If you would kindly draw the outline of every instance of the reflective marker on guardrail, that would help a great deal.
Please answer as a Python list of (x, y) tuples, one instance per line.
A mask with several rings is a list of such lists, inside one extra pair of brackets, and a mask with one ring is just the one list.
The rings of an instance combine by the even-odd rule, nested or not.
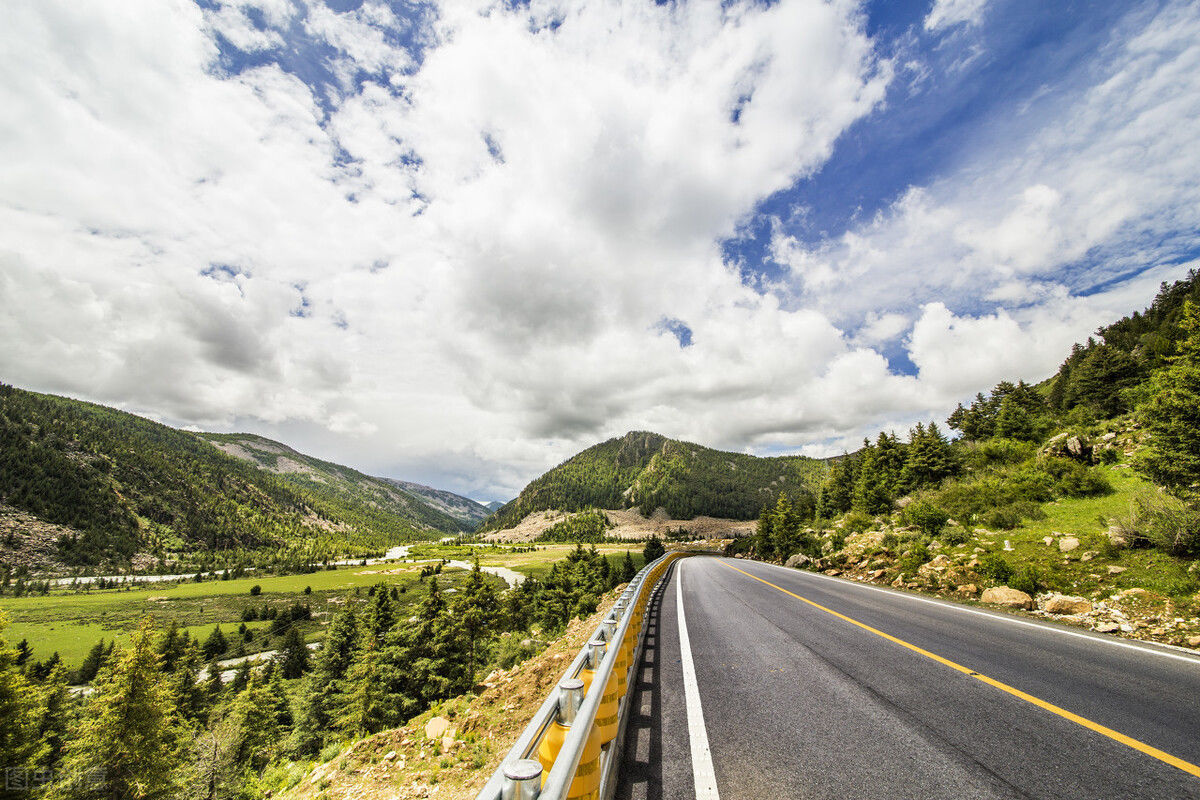
[[(547, 732), (538, 749), (538, 759), (546, 771), (552, 768), (574, 723), (585, 696), (585, 682), (579, 678), (565, 678), (558, 683), (559, 700), (556, 719)], [(572, 780), (566, 792), (568, 800), (591, 797), (599, 786), (600, 778), (599, 762), (601, 743), (598, 735), (594, 730), (589, 733)]]

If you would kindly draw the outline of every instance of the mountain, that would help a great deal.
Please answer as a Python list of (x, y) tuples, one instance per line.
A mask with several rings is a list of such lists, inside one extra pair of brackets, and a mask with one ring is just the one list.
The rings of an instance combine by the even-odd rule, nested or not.
[(469, 498), (444, 490), (440, 490), (420, 484), (388, 478), (383, 478), (390, 484), (424, 500), (427, 504), (459, 521), (463, 530), (473, 530), (494, 510), (490, 504), (481, 504)]
[(462, 496), (414, 483), (366, 475), (354, 469), (305, 455), (285, 445), (257, 435), (203, 433), (198, 435), (229, 455), (250, 462), (259, 468), (334, 504), (376, 509), (409, 521), (414, 525), (451, 534), (473, 530), (489, 513), (484, 506)]
[(71, 564), (128, 563), (137, 552), (159, 555), (218, 550), (281, 548), (328, 555), (383, 547), (398, 542), (432, 538), (442, 531), (455, 529), (457, 521), (413, 499), (410, 515), (350, 494), (338, 494), (314, 482), (311, 487), (272, 474), (221, 451), (200, 436), (100, 405), (0, 385), (0, 503), (24, 512), (57, 532), (58, 560)]
[(811, 498), (827, 469), (823, 461), (797, 456), (765, 458), (716, 450), (649, 432), (631, 432), (582, 451), (527, 485), (516, 499), (506, 504), (484, 522), (481, 531), (510, 528), (530, 513), (545, 510), (577, 511), (589, 507), (616, 509), (639, 507), (646, 516), (661, 507), (674, 519), (687, 519), (700, 515), (741, 519), (757, 518), (764, 505), (774, 502), (780, 493)]
[(487, 503), (486, 502), (485, 507), (489, 513), (493, 513), (497, 511), (503, 507), (505, 503), (498, 501), (491, 501)]

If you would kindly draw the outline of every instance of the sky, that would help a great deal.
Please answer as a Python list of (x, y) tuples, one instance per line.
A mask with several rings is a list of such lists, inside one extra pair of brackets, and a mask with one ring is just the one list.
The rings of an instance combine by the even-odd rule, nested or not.
[(188, 429), (256, 432), (369, 473), (423, 482), (483, 500), (509, 500), (528, 481), (587, 446), (630, 430), (649, 430), (727, 450), (824, 456), (855, 448), (864, 435), (936, 418), (1002, 379), (1042, 380), (1095, 328), (1149, 304), (1161, 282), (1182, 278), (1200, 259), (1200, 6), (1191, 2), (788, 0), (782, 2), (245, 0), (9, 0), (0, 44), (0, 382), (105, 403)]

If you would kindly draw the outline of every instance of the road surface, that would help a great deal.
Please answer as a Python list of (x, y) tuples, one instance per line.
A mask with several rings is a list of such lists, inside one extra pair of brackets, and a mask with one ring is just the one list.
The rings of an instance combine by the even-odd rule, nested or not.
[[(942, 798), (1200, 798), (1200, 659), (1183, 652), (746, 560), (696, 556), (677, 562), (650, 612), (646, 655), (639, 668), (616, 798), (627, 800), (670, 798), (911, 798), (919, 800)], [(684, 677), (694, 673), (691, 693)]]

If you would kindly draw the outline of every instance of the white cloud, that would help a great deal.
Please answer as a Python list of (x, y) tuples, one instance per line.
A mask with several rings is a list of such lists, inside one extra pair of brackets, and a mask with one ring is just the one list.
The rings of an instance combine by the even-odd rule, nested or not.
[(924, 22), (925, 29), (934, 32), (940, 31), (958, 25), (978, 26), (981, 22), (985, 13), (988, 0), (935, 0)]
[[(0, 102), (10, 112), (0, 124), (0, 340), (0, 368), (6, 381), (115, 403), (187, 425), (252, 428), (377, 473), (421, 477), (484, 497), (500, 497), (596, 438), (641, 427), (731, 448), (839, 447), (878, 427), (941, 415), (962, 394), (999, 379), (1050, 370), (1079, 333), (1145, 300), (1151, 289), (1073, 299), (1051, 279), (1055, 268), (1134, 225), (1179, 230), (1200, 172), (1185, 141), (1195, 109), (1194, 15), (1162, 20), (1113, 50), (1107, 78), (1019, 149), (981, 153), (976, 163), (935, 185), (911, 190), (889, 212), (835, 241), (811, 248), (780, 234), (772, 244), (799, 284), (760, 296), (723, 262), (718, 242), (738, 229), (758, 202), (824, 165), (840, 135), (880, 103), (892, 72), (873, 52), (856, 3), (807, 0), (772, 5), (535, 0), (527, 11), (450, 2), (419, 31), (375, 1), (341, 14), (309, 2), (304, 16), (285, 0), (233, 3), (208, 12), (182, 0), (113, 0), (88, 4), (29, 0), (12, 4), (0, 37)], [(341, 88), (331, 108), (318, 107), (313, 88), (272, 63), (228, 76), (217, 68), (216, 30), (243, 49), (265, 52), (298, 26), (330, 47)], [(921, 377), (896, 375), (873, 348), (903, 338)], [(972, 318), (958, 301), (988, 295), (1011, 308)], [(694, 335), (687, 349), (660, 328), (662, 319), (680, 320)], [(400, 30), (428, 46), (420, 63), (395, 43)], [(364, 73), (383, 78), (357, 88), (351, 79)]]

